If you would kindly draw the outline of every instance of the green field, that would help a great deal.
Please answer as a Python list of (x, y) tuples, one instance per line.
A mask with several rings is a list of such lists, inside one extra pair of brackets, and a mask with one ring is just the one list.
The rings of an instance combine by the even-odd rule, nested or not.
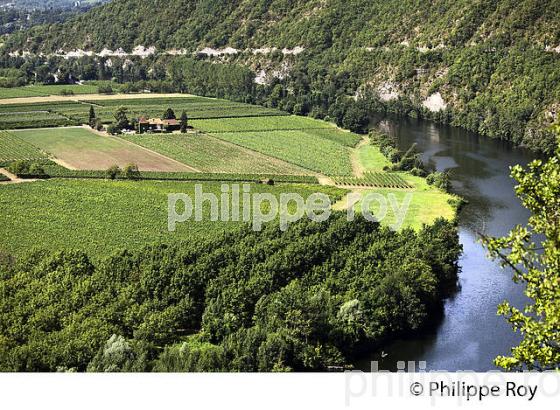
[(191, 120), (200, 119), (270, 116), (286, 116), (287, 113), (274, 109), (259, 106), (203, 97), (193, 96), (187, 96), (185, 97), (174, 97), (164, 98), (160, 97), (152, 98), (144, 98), (123, 100), (118, 98), (105, 100), (85, 101), (83, 103), (93, 104), (98, 118), (105, 122), (113, 121), (113, 112), (119, 107), (124, 106), (128, 108), (129, 117), (138, 117), (143, 116), (151, 118), (153, 117), (160, 118), (167, 108), (172, 108), (178, 118), (184, 110)]
[(67, 85), (63, 84), (57, 84), (53, 85), (34, 85), (28, 87), (31, 92), (36, 93), (40, 95), (63, 95), (65, 91), (77, 95), (96, 94), (98, 91), (98, 85), (94, 84), (86, 84), (82, 85), (76, 84)]
[(363, 167), (367, 171), (371, 171), (378, 172), (383, 171), (384, 167), (392, 165), (390, 161), (381, 153), (378, 147), (367, 144), (362, 146), (358, 149), (358, 158)]
[(350, 147), (354, 147), (362, 140), (362, 136), (357, 134), (331, 127), (332, 128), (309, 129), (305, 129), (306, 134), (312, 135), (333, 141), (345, 146)]
[[(394, 194), (400, 204), (410, 193), (412, 199), (403, 226), (417, 229), (439, 217), (454, 219), (457, 198), (428, 185), (425, 180), (405, 173), (384, 173), (383, 168), (390, 164), (374, 145), (366, 145), (353, 149), (363, 137), (339, 129), (328, 123), (304, 117), (289, 116), (274, 110), (278, 115), (269, 115), (270, 109), (200, 97), (111, 99), (92, 102), (97, 113), (110, 119), (117, 106), (129, 106), (130, 113), (151, 112), (160, 116), (168, 107), (202, 115), (225, 115), (225, 118), (191, 119), (190, 124), (201, 131), (187, 134), (148, 134), (117, 137), (102, 136), (83, 128), (46, 128), (15, 131), (0, 141), (0, 160), (45, 158), (41, 152), (50, 153), (61, 164), (81, 171), (68, 170), (58, 165), (52, 167), (54, 178), (102, 178), (108, 166), (136, 163), (148, 178), (168, 179), (168, 182), (144, 181), (135, 183), (84, 179), (59, 180), (0, 187), (0, 205), (3, 210), (0, 250), (20, 254), (38, 241), (37, 245), (57, 249), (72, 247), (76, 244), (98, 255), (119, 247), (140, 247), (146, 243), (198, 237), (212, 230), (230, 230), (229, 224), (193, 224), (171, 239), (165, 229), (165, 199), (168, 192), (192, 192), (195, 183), (189, 175), (209, 175), (215, 181), (221, 174), (234, 181), (236, 175), (256, 174), (267, 175), (301, 175), (319, 173), (332, 177), (331, 181), (362, 193), (375, 192), (384, 195)], [(68, 101), (48, 103), (0, 105), (0, 117), (15, 117), (34, 123), (34, 116), (57, 115), (78, 123), (86, 120), (90, 104)], [(310, 193), (320, 190), (340, 196), (349, 191), (334, 187), (298, 184), (293, 186), (281, 185), (274, 187), (255, 185), (255, 189), (266, 190), (276, 194), (284, 191)], [(382, 224), (391, 226), (396, 220), (390, 208)], [(361, 177), (354, 175), (354, 161), (358, 162)], [(172, 182), (174, 172), (177, 178), (192, 181)], [(215, 190), (220, 184), (203, 182)], [(258, 176), (251, 175), (248, 180), (259, 181)], [(71, 230), (78, 223), (82, 224), (81, 228)], [(342, 210), (340, 201), (335, 208)]]
[(31, 87), (26, 87), (4, 88), (0, 87), (0, 99), (23, 98), (28, 97), (32, 97), (41, 96), (44, 95), (32, 90)]
[(10, 162), (20, 160), (32, 160), (30, 161), (45, 159), (46, 157), (37, 147), (16, 136), (12, 133), (4, 132), (0, 131), (0, 166), (7, 166)]
[[(88, 122), (90, 106), (93, 106), (97, 117), (104, 123), (111, 123), (114, 119), (114, 112), (121, 106), (128, 108), (128, 117), (131, 119), (143, 116), (151, 118), (160, 118), (168, 108), (172, 108), (179, 117), (184, 109), (190, 120), (231, 118), (248, 117), (285, 117), (287, 113), (274, 109), (252, 105), (202, 97), (189, 97), (149, 98), (120, 99), (116, 98), (99, 100), (59, 101), (32, 103), (22, 103), (0, 104), (0, 129), (37, 128), (51, 126), (80, 125)], [(352, 141), (352, 137), (347, 137), (347, 142)], [(332, 138), (340, 138), (333, 134)], [(79, 86), (83, 87), (94, 87), (92, 86)]]
[[(421, 229), (424, 224), (431, 225), (437, 218), (443, 218), (451, 221), (455, 219), (460, 198), (455, 195), (447, 193), (439, 189), (427, 184), (426, 179), (401, 172), (396, 175), (410, 187), (410, 189), (380, 188), (372, 188), (362, 187), (358, 189), (353, 189), (355, 194), (366, 195), (370, 193), (381, 194), (387, 201), (387, 212), (384, 218), (380, 221), (382, 225), (393, 227), (397, 219), (394, 210), (390, 204), (389, 195), (393, 195), (400, 208), (406, 198), (410, 196), (410, 203), (406, 213), (402, 224), (398, 229), (410, 228), (417, 230)], [(380, 203), (373, 201), (370, 211), (375, 215), (380, 215)], [(362, 202), (360, 200), (354, 207), (356, 213), (362, 212)], [(340, 203), (339, 209), (346, 209), (347, 201), (345, 200)]]
[(309, 171), (296, 166), (226, 142), (205, 134), (157, 135), (143, 134), (145, 135), (126, 136), (122, 138), (167, 156), (204, 172), (231, 173), (298, 174), (308, 174)]
[(305, 130), (291, 131), (245, 132), (221, 133), (213, 134), (218, 138), (262, 153), (269, 156), (283, 160), (307, 169), (329, 175), (352, 175), (352, 166), (350, 160), (350, 149), (338, 143), (309, 133)]
[(20, 129), (31, 128), (53, 127), (60, 126), (77, 125), (76, 121), (70, 119), (63, 115), (53, 112), (43, 111), (21, 112), (11, 112), (3, 113), (0, 108), (0, 130)]
[(70, 92), (74, 95), (79, 95), (96, 94), (100, 84), (109, 84), (118, 89), (118, 84), (107, 82), (87, 82), (82, 85), (78, 84), (71, 84), (35, 85), (11, 88), (0, 88), (0, 99), (35, 97), (54, 95), (62, 95), (66, 92)]
[(300, 130), (301, 129), (333, 129), (334, 127), (329, 123), (312, 119), (307, 117), (295, 116), (281, 117), (274, 116), (270, 117), (240, 118), (229, 118), (216, 120), (212, 119), (204, 120), (196, 120), (189, 122), (193, 127), (202, 131), (210, 133), (220, 133), (254, 131)]
[[(235, 229), (242, 223), (209, 221), (209, 205), (205, 204), (204, 221), (179, 224), (175, 233), (167, 232), (168, 193), (183, 193), (194, 195), (195, 182), (149, 182), (70, 180), (51, 180), (24, 184), (0, 186), (0, 251), (20, 255), (36, 248), (53, 250), (68, 249), (81, 249), (96, 257), (102, 257), (121, 249), (138, 249), (150, 243), (169, 243), (181, 240), (195, 240)], [(314, 192), (323, 192), (337, 198), (341, 197), (346, 191), (332, 187), (293, 185), (269, 186), (252, 184), (251, 192), (271, 193), (278, 196), (281, 192), (299, 193), (305, 198)], [(204, 183), (202, 190), (220, 195), (221, 183)]]
[(335, 177), (335, 184), (345, 186), (367, 187), (390, 188), (409, 189), (413, 186), (409, 184), (398, 174), (385, 172), (367, 172), (361, 177)]

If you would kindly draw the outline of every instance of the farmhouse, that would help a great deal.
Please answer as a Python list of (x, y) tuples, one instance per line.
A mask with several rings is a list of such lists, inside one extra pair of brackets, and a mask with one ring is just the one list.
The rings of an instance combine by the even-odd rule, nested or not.
[(147, 119), (144, 117), (140, 117), (138, 120), (138, 131), (141, 135), (141, 133), (150, 132), (169, 132), (178, 131), (181, 129), (181, 125), (179, 121), (175, 119), (165, 119), (155, 118)]

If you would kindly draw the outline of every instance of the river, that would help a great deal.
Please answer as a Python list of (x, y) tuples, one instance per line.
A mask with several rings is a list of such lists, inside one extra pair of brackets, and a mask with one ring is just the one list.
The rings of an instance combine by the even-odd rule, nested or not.
[(461, 129), (413, 119), (385, 119), (378, 124), (383, 130), (396, 136), (401, 149), (406, 150), (414, 143), (418, 143), (418, 150), (423, 153), (423, 161), (433, 169), (450, 171), (453, 184), (453, 191), (469, 201), (459, 215), (459, 235), (465, 251), (460, 261), (459, 288), (445, 303), (443, 317), (435, 327), (417, 338), (395, 341), (357, 365), (361, 370), (369, 371), (371, 361), (378, 361), (380, 369), (396, 371), (398, 361), (426, 362), (426, 370), (460, 371), (464, 370), (479, 371), (497, 370), (492, 361), (497, 355), (509, 353), (511, 347), (519, 343), (519, 335), (514, 333), (503, 317), (497, 315), (497, 306), (506, 299), (516, 306), (521, 307), (527, 302), (521, 285), (514, 284), (511, 271), (501, 269), (498, 263), (487, 259), (485, 250), (477, 240), (479, 231), (494, 236), (504, 235), (517, 224), (526, 224), (529, 215), (528, 211), (522, 207), (514, 192), (514, 182), (509, 175), (509, 167), (516, 164), (526, 164), (535, 157), (529, 151), (513, 147), (510, 143), (490, 139)]

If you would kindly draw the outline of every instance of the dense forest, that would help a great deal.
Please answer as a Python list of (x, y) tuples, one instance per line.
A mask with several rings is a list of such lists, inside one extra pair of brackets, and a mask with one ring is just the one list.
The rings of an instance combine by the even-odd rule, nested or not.
[(69, 0), (63, 1), (59, 0), (55, 1), (47, 0), (22, 0), (18, 1), (0, 1), (0, 36), (21, 30), (25, 30), (37, 25), (48, 24), (59, 24), (81, 13), (85, 12), (95, 5), (101, 4), (104, 0), (80, 1)]
[(6, 258), (0, 259), (0, 371), (298, 371), (347, 368), (359, 352), (411, 331), (416, 331), (433, 322), (435, 313), (441, 310), (441, 299), (457, 280), (457, 260), (461, 251), (455, 226), (442, 220), (417, 232), (408, 229), (398, 233), (361, 218), (349, 223), (340, 212), (322, 224), (305, 220), (291, 226), (286, 233), (269, 224), (262, 232), (254, 232), (248, 227), (230, 234), (218, 234), (204, 242), (149, 246), (140, 252), (122, 251), (95, 265), (85, 254), (74, 252), (36, 252), (16, 262)]
[[(103, 60), (93, 57), (97, 65), (119, 65), (122, 71), (137, 71), (128, 79), (135, 81), (150, 79), (154, 71), (168, 75), (174, 59), (164, 52), (179, 51), (226, 65), (237, 64), (248, 68), (263, 87), (252, 87), (243, 98), (279, 106), (289, 111), (321, 117), (342, 117), (360, 96), (367, 101), (356, 109), (374, 108), (404, 115), (421, 116), (456, 125), (492, 137), (510, 140), (537, 150), (553, 152), (554, 137), (547, 127), (558, 118), (560, 107), (560, 4), (557, 0), (441, 0), (429, 2), (414, 0), (330, 0), (326, 1), (278, 0), (240, 0), (225, 2), (210, 0), (115, 0), (64, 23), (38, 27), (10, 36), (2, 49), (4, 66), (28, 69), (30, 55), (25, 59), (8, 57), (8, 53), (28, 52), (35, 56), (79, 49), (98, 52), (104, 49), (131, 51), (138, 46), (155, 47), (158, 52), (145, 60), (130, 58)], [(352, 112), (350, 116), (363, 123), (363, 114)], [(218, 52), (226, 47), (231, 48), (226, 55)], [(213, 87), (198, 83), (196, 88)], [(36, 66), (45, 62), (37, 57)], [(201, 53), (207, 46), (215, 49)]]
[(76, 9), (83, 8), (107, 2), (111, 0), (0, 0), (0, 8), (24, 10), (33, 11), (31, 10), (62, 9), (68, 9), (72, 8)]

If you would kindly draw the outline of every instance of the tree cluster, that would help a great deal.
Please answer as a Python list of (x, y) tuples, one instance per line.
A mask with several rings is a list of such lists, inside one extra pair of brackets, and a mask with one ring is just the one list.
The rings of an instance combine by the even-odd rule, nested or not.
[(95, 265), (85, 254), (77, 252), (36, 252), (17, 262), (5, 262), (0, 267), (0, 371), (287, 371), (319, 370), (348, 365), (363, 351), (398, 336), (417, 331), (431, 322), (449, 288), (457, 281), (457, 259), (461, 251), (455, 226), (442, 220), (417, 232), (407, 230), (397, 233), (361, 218), (349, 223), (344, 214), (335, 214), (327, 223), (300, 221), (284, 233), (271, 224), (261, 232), (254, 232), (247, 227), (235, 233), (218, 235), (205, 242), (150, 246), (139, 252), (122, 251)]

